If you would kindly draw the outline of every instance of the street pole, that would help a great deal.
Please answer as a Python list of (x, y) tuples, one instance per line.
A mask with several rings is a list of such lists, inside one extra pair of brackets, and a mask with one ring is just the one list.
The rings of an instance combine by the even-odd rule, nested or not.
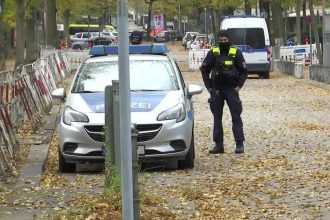
[(178, 30), (180, 34), (181, 32), (181, 7), (179, 3), (179, 9), (178, 22), (178, 29), (180, 30)]
[(322, 44), (323, 50), (321, 51), (323, 51), (322, 55), (323, 59), (323, 65), (326, 65), (327, 61), (326, 62), (327, 57), (326, 46), (325, 47), (326, 39), (325, 41), (326, 37), (325, 31), (326, 27), (325, 24), (326, 20), (325, 22), (326, 17), (325, 6), (326, 8), (325, 4), (325, 0), (322, 0), (322, 17), (323, 29), (322, 27), (323, 31), (323, 39), (322, 37), (323, 41)]
[(120, 124), (120, 135), (121, 163), (121, 167), (120, 171), (121, 175), (122, 209), (122, 219), (127, 220), (133, 220), (133, 190), (132, 167), (132, 155), (131, 132), (131, 123), (130, 92), (129, 52), (128, 35), (128, 0), (117, 0), (117, 8), (119, 25), (118, 26), (119, 43), (118, 48), (118, 59), (119, 67), (118, 65), (119, 75), (119, 106), (120, 112), (119, 116)]
[(204, 8), (204, 29), (206, 34), (207, 34), (206, 25), (206, 8)]

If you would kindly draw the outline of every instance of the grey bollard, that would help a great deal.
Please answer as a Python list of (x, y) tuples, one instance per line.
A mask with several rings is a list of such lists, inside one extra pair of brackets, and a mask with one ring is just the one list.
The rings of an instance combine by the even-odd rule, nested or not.
[(303, 77), (303, 65), (301, 64), (295, 64), (294, 69), (294, 74), (295, 78), (300, 79), (304, 78)]
[(136, 142), (137, 144), (138, 131), (135, 126), (133, 123), (131, 126), (131, 133), (132, 153), (132, 165), (133, 185), (133, 206), (134, 212), (133, 210), (134, 220), (138, 220), (140, 217), (140, 210), (139, 205), (140, 199), (139, 199), (138, 180), (138, 170), (139, 166), (138, 164), (137, 149)]

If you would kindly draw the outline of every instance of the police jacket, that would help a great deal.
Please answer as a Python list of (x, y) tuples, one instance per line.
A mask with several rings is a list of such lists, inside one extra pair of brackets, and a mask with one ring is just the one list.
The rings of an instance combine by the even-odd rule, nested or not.
[[(230, 46), (229, 50), (221, 50), (221, 48), (217, 46), (209, 50), (200, 68), (205, 86), (208, 89), (212, 88), (215, 89), (220, 89), (226, 87), (231, 87), (235, 88), (237, 86), (241, 88), (244, 84), (247, 77), (247, 73), (244, 58), (241, 51), (235, 46)], [(221, 76), (227, 71), (231, 71), (231, 75), (230, 80), (226, 80)]]

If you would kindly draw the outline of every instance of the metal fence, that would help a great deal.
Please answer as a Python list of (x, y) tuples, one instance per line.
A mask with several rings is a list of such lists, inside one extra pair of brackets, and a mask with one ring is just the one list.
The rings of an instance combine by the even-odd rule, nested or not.
[(20, 66), (13, 70), (8, 70), (0, 72), (0, 169), (3, 178), (13, 173), (16, 154), (19, 149), (19, 145), (17, 137), (17, 132), (19, 127), (26, 123), (30, 124), (31, 128), (35, 131), (42, 125), (42, 115), (49, 112), (52, 106), (52, 99), (51, 94), (57, 87), (60, 82), (70, 73), (71, 69), (70, 63), (65, 55), (59, 51), (53, 51), (35, 62), (31, 64)]

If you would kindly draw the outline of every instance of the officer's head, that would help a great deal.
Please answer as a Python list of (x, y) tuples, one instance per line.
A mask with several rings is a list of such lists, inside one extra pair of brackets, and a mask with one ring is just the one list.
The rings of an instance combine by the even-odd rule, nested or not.
[(225, 50), (229, 50), (230, 44), (229, 38), (229, 34), (227, 30), (220, 30), (218, 33), (217, 37), (218, 37), (219, 46), (220, 48)]

